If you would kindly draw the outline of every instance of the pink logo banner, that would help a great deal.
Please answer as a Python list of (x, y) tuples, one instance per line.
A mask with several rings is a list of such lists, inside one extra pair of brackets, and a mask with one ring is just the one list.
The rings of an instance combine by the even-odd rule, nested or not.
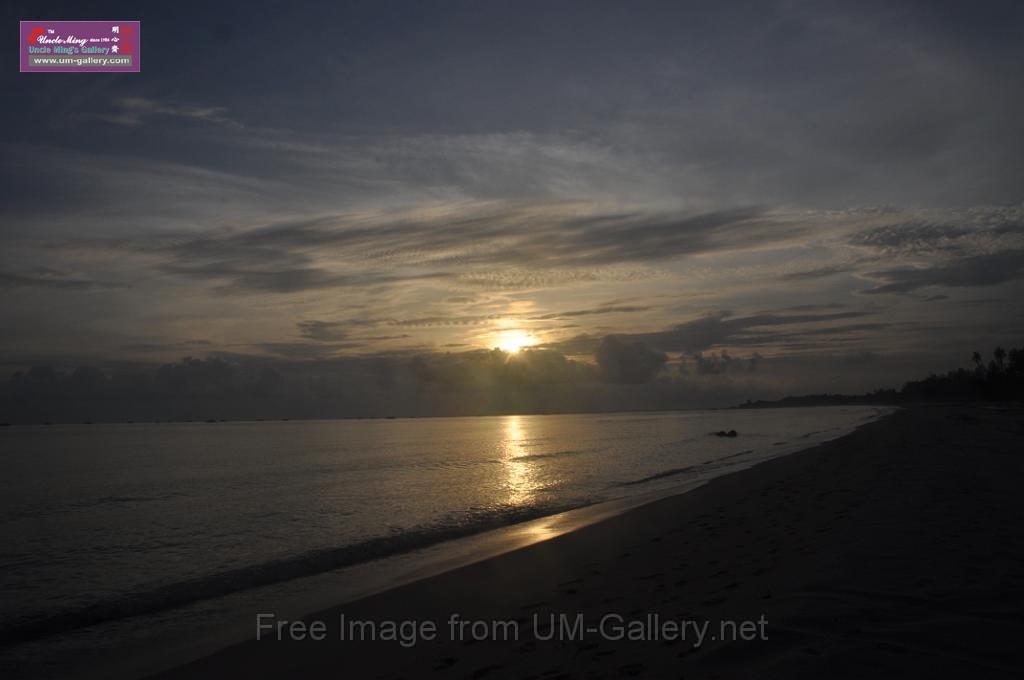
[(139, 72), (141, 68), (141, 21), (47, 21), (20, 21), (20, 72)]

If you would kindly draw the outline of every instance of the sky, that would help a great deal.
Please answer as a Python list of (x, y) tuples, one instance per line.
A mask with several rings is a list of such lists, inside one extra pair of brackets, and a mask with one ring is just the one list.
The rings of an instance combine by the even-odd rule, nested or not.
[(141, 19), (142, 71), (137, 74), (19, 74), (12, 64), (0, 73), (0, 378), (47, 401), (56, 393), (139, 398), (118, 380), (168, 384), (176, 398), (233, 394), (240, 403), (277, 395), (260, 413), (300, 402), (296, 415), (465, 411), (484, 399), (488, 411), (715, 405), (793, 393), (868, 390), (969, 363), (970, 352), (1020, 342), (1024, 285), (1024, 6), (1017, 2), (456, 2), (430, 2), (6, 3), (3, 19)]

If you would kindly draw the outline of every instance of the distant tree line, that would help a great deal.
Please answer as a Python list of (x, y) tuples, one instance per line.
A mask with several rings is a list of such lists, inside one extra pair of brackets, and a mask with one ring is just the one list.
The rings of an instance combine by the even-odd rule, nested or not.
[(775, 401), (747, 401), (738, 408), (780, 407), (818, 405), (870, 404), (893, 404), (915, 402), (997, 401), (1018, 400), (1024, 398), (1024, 348), (1013, 348), (1008, 351), (996, 346), (987, 364), (979, 351), (972, 352), (972, 368), (961, 368), (942, 374), (932, 374), (921, 380), (907, 382), (899, 389), (881, 389), (861, 395), (821, 394), (788, 397)]

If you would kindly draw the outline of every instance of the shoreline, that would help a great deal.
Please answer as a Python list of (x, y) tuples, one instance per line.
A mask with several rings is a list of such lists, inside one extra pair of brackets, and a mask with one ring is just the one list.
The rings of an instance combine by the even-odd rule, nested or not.
[[(791, 678), (835, 655), (806, 642), (826, 637), (837, 646), (872, 647), (859, 665), (898, 653), (905, 659), (921, 656), (941, 675), (949, 663), (997, 674), (1012, 666), (971, 653), (949, 656), (942, 645), (912, 645), (879, 637), (834, 630), (839, 621), (859, 610), (890, 609), (890, 617), (908, 616), (928, 607), (934, 594), (909, 595), (934, 583), (933, 562), (947, 576), (988, 571), (1021, 587), (1022, 572), (1008, 560), (997, 574), (976, 550), (938, 551), (932, 543), (912, 551), (899, 545), (927, 536), (941, 542), (943, 527), (965, 521), (984, 524), (975, 514), (991, 509), (992, 499), (943, 508), (946, 515), (923, 523), (919, 515), (938, 490), (963, 483), (963, 475), (981, 476), (987, 484), (1008, 484), (1022, 463), (1007, 454), (1015, 445), (1011, 432), (1020, 408), (925, 406), (908, 408), (869, 423), (840, 438), (713, 479), (695, 490), (658, 500), (573, 532), (304, 617), (306, 622), (324, 621), (327, 641), (267, 640), (244, 642), (156, 677), (214, 677), (241, 670), (256, 678), (297, 671), (313, 677), (347, 672), (391, 678), (425, 666), (459, 677), (485, 669), (488, 677), (521, 677), (558, 663), (560, 650), (573, 649), (574, 668), (599, 676), (617, 674), (600, 660), (605, 656), (637, 660), (620, 666), (642, 674), (675, 671), (676, 667), (716, 669), (734, 656), (751, 659), (775, 658)], [(554, 643), (538, 639), (517, 641), (437, 639), (406, 647), (392, 641), (337, 641), (337, 619), (432, 621), (440, 627), (455, 612), (468, 621), (517, 620), (525, 626), (531, 614), (578, 612), (595, 621), (599, 612), (619, 608), (624, 619), (655, 612), (664, 619), (756, 621), (761, 613), (768, 617), (768, 641), (708, 645), (664, 655), (668, 642), (591, 640)], [(912, 524), (894, 532), (856, 492), (862, 491), (894, 512), (891, 525)], [(932, 476), (893, 495), (891, 475), (914, 477), (915, 470)], [(1001, 545), (1016, 557), (1024, 557), (1020, 529)], [(1000, 496), (999, 512), (1011, 517), (1020, 503), (1015, 496)], [(977, 638), (977, 613), (953, 621)], [(985, 532), (961, 532), (955, 536), (968, 544), (988, 538)], [(1024, 632), (1011, 616), (1011, 624), (998, 635)], [(745, 672), (764, 672), (759, 662)], [(976, 467), (983, 455), (992, 465)]]

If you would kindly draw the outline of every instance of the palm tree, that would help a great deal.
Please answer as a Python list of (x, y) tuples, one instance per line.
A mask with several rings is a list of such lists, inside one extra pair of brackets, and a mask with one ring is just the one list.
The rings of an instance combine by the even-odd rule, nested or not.
[(975, 365), (974, 372), (976, 377), (983, 378), (984, 372), (983, 357), (979, 351), (974, 351), (972, 355), (972, 360)]
[(1003, 347), (998, 347), (994, 350), (993, 354), (996, 364), (1001, 372), (1003, 370), (1005, 365), (1006, 351)]

